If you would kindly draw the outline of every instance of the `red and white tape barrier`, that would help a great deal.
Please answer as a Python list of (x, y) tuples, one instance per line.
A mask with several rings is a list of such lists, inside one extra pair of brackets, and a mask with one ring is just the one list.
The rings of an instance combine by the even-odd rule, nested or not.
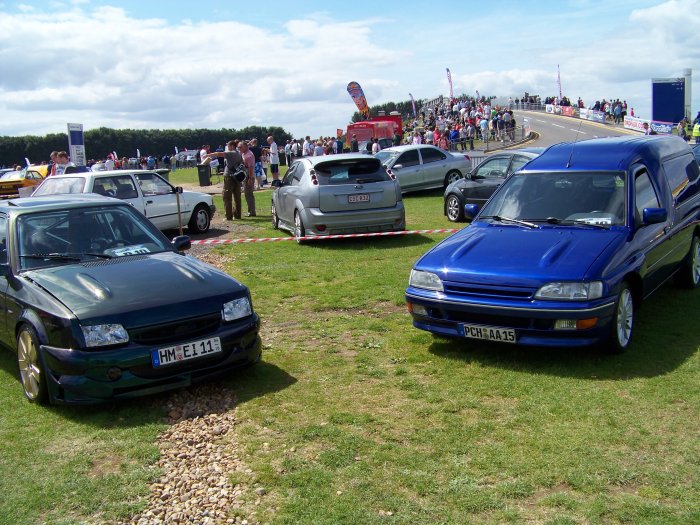
[(409, 230), (390, 232), (366, 233), (318, 236), (291, 237), (253, 238), (229, 239), (216, 239), (194, 240), (190, 241), (194, 245), (212, 245), (223, 244), (246, 243), (274, 242), (281, 241), (312, 241), (336, 239), (395, 236), (416, 234), (454, 233), (460, 230), (451, 228), (449, 229)]

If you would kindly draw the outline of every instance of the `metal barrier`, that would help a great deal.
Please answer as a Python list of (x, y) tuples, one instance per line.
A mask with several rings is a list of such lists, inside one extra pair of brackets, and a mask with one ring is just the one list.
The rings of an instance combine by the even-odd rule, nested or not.
[[(501, 136), (496, 130), (492, 135), (490, 125), (484, 138), (479, 128), (477, 131), (477, 136), (474, 140), (475, 143), (479, 143), (484, 146), (486, 151), (491, 151), (494, 149), (498, 149), (511, 143), (521, 142), (526, 139), (530, 132), (529, 127), (521, 126), (517, 126), (510, 130), (504, 129)], [(469, 147), (469, 140), (466, 141), (467, 146), (464, 150), (462, 140), (450, 141), (450, 151), (454, 153), (464, 153), (470, 156), (479, 156), (479, 152), (484, 150), (478, 149), (471, 150)], [(480, 158), (483, 159), (483, 153)]]

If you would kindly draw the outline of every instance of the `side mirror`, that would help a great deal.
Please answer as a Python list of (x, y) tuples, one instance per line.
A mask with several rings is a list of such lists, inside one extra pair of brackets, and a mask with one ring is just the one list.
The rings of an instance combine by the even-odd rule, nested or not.
[(183, 192), (183, 188), (179, 186), (175, 187), (174, 186), (175, 193), (182, 194)]
[(664, 208), (644, 208), (642, 216), (643, 224), (658, 224), (667, 221), (667, 210)]
[(468, 220), (472, 220), (478, 213), (479, 211), (479, 205), (475, 204), (466, 204), (464, 210), (465, 216)]
[(178, 236), (172, 239), (171, 243), (176, 251), (185, 251), (191, 249), (191, 240), (189, 236), (183, 235), (182, 236)]

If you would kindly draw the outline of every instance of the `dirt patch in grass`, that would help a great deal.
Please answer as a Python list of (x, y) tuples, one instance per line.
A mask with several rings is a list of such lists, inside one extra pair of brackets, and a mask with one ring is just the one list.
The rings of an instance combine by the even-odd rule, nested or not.
[(101, 478), (110, 475), (115, 475), (120, 473), (122, 461), (123, 461), (121, 457), (113, 455), (102, 455), (92, 459), (92, 465), (88, 473), (88, 477), (93, 478)]

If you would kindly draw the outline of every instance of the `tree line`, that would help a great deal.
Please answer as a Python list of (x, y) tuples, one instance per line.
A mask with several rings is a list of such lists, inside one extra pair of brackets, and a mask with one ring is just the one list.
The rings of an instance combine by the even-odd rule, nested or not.
[[(84, 131), (85, 152), (88, 159), (105, 159), (109, 153), (116, 152), (119, 157), (136, 157), (138, 148), (142, 156), (154, 155), (160, 157), (166, 154), (173, 155), (176, 147), (181, 151), (185, 149), (198, 149), (203, 145), (209, 145), (214, 149), (233, 139), (258, 139), (259, 144), (265, 145), (267, 136), (272, 135), (277, 143), (282, 145), (294, 137), (281, 127), (249, 126), (241, 129), (172, 129), (166, 130), (152, 129), (148, 130), (100, 128)], [(39, 164), (43, 161), (48, 161), (51, 151), (68, 151), (68, 133), (54, 133), (43, 136), (0, 137), (0, 166), (25, 165), (25, 157), (33, 164)]]

